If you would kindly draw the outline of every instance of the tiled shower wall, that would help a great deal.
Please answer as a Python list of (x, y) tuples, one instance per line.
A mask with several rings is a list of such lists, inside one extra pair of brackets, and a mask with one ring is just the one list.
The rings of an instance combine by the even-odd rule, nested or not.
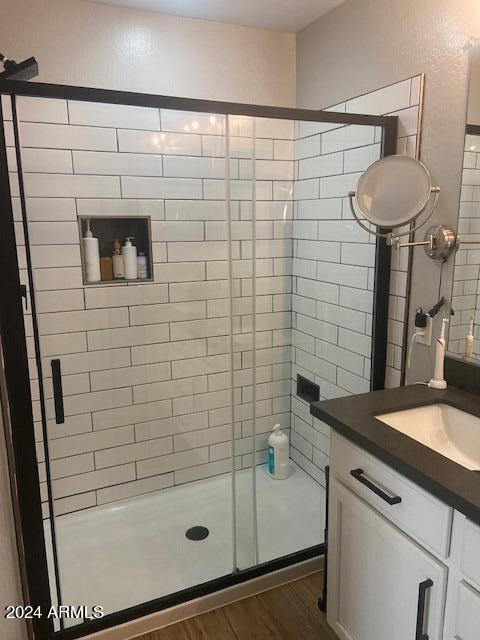
[[(229, 336), (225, 186), (225, 116), (41, 99), (19, 99), (20, 134), (46, 396), (50, 455), (56, 513), (64, 513), (230, 471)], [(257, 461), (265, 460), (266, 435), (277, 420), (288, 430), (290, 423), (292, 200), (294, 126), (291, 122), (256, 119), (257, 308)], [(230, 134), (234, 296), (235, 438), (238, 469), (253, 463), (251, 385), (252, 339), (252, 258), (252, 119), (231, 117)], [(153, 242), (154, 283), (83, 286), (77, 216), (150, 216)], [(26, 318), (43, 499), (46, 495), (39, 399), (30, 311)], [(25, 257), (11, 121), (6, 124), (22, 279), (26, 282)], [(50, 359), (61, 358), (66, 418), (65, 425), (54, 422)], [(7, 100), (3, 100), (6, 119), (12, 118)]]
[[(478, 309), (480, 254), (480, 250), (477, 245), (460, 245), (455, 257), (452, 303), (455, 314), (450, 319), (448, 350), (456, 353), (465, 354), (465, 339), (468, 333), (471, 319), (474, 318), (474, 356), (479, 358), (479, 327), (480, 319)], [(480, 240), (480, 135), (466, 135), (465, 141), (464, 158), (458, 225), (458, 234), (467, 236), (469, 240)]]
[[(329, 427), (309, 414), (308, 404), (295, 395), (297, 373), (313, 380), (320, 386), (320, 398), (325, 399), (369, 391), (375, 250), (375, 238), (360, 228), (352, 218), (346, 193), (354, 189), (360, 175), (381, 153), (381, 130), (375, 127), (351, 125), (344, 127), (319, 123), (298, 123), (295, 142), (295, 169), (293, 243), (292, 404), (291, 457), (303, 468), (324, 485), (324, 470), (329, 458)], [(397, 153), (416, 157), (421, 95), (421, 75), (334, 106), (331, 110), (376, 115), (397, 115), (399, 119)], [(407, 282), (408, 252), (392, 250), (392, 258), (388, 321), (387, 386), (399, 386), (400, 379)]]

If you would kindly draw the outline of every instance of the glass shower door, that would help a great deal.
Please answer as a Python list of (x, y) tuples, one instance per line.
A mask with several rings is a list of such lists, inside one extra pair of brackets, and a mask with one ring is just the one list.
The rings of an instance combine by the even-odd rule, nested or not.
[[(242, 280), (242, 294), (248, 296), (250, 314), (242, 318), (243, 345), (242, 364), (247, 367), (243, 381), (235, 386), (237, 410), (248, 411), (248, 421), (242, 421), (236, 449), (237, 481), (245, 490), (237, 492), (237, 512), (244, 511), (241, 518), (246, 553), (242, 568), (317, 547), (324, 542), (325, 512), (325, 469), (329, 461), (330, 427), (310, 415), (308, 398), (298, 388), (298, 377), (305, 379), (321, 400), (366, 391), (370, 388), (370, 366), (375, 254), (375, 241), (354, 222), (346, 204), (346, 194), (353, 189), (362, 171), (381, 155), (380, 130), (373, 126), (283, 120), (276, 118), (250, 118), (245, 132), (252, 141), (248, 156), (239, 160), (239, 179), (250, 180), (251, 202), (242, 203), (241, 218), (249, 227), (241, 242), (242, 258), (250, 261), (249, 277)], [(271, 479), (267, 463), (268, 437), (277, 422), (289, 439), (289, 477), (281, 480)]]
[[(309, 402), (296, 391), (298, 374), (319, 386), (320, 399), (363, 391), (369, 388), (375, 245), (352, 220), (343, 200), (363, 169), (380, 154), (379, 128), (169, 110), (57, 99), (19, 98), (17, 108), (26, 203), (23, 220), (11, 115), (7, 113), (7, 134), (21, 276), (32, 294), (32, 308), (24, 313), (30, 360), (39, 469), (53, 591), (59, 587), (59, 601), (103, 605), (108, 613), (164, 596), (309, 548), (312, 556), (323, 541), (326, 466), (329, 453), (329, 428), (309, 415)], [(290, 443), (290, 477), (282, 481), (269, 477), (266, 439), (279, 422)], [(113, 278), (112, 252), (129, 238), (143, 257), (147, 276), (120, 280)], [(98, 239), (100, 283), (92, 275), (88, 247)]]
[[(241, 284), (244, 298), (241, 342), (243, 377), (235, 383), (236, 412), (241, 418), (236, 420), (236, 475), (237, 527), (238, 567), (242, 569), (283, 557), (310, 547), (318, 546), (323, 542), (325, 509), (324, 462), (317, 458), (319, 467), (309, 459), (299, 461), (296, 448), (302, 448), (298, 433), (292, 434), (294, 416), (290, 411), (296, 399), (296, 376), (292, 382), (292, 361), (294, 357), (292, 330), (293, 257), (296, 246), (293, 237), (294, 187), (298, 174), (295, 151), (298, 127), (292, 119), (258, 118), (243, 119), (238, 128), (249, 141), (248, 151), (239, 160), (239, 176), (245, 199), (241, 204), (241, 254), (244, 266), (244, 277)], [(290, 442), (289, 477), (283, 480), (274, 479), (269, 468), (268, 438), (277, 423)], [(230, 145), (233, 150), (239, 144), (232, 135)]]
[[(108, 614), (227, 575), (233, 571), (231, 473), (231, 387), (229, 250), (238, 251), (239, 242), (229, 245), (226, 204), (225, 116), (74, 101), (19, 98), (18, 111), (22, 166), (26, 197), (26, 228), (32, 268), (34, 336), (38, 337), (38, 371), (35, 362), (35, 339), (30, 346), (46, 531), (49, 539), (52, 585), (57, 575), (60, 602), (102, 605)], [(123, 248), (128, 237), (145, 258), (147, 271), (129, 279), (113, 279), (112, 255), (118, 242)], [(87, 228), (98, 242), (97, 275), (92, 271)]]
[(255, 334), (252, 323), (255, 300), (252, 290), (254, 275), (252, 252), (254, 233), (252, 226), (252, 209), (254, 201), (254, 182), (251, 175), (251, 167), (254, 160), (254, 117), (228, 115), (227, 155), (230, 159), (231, 172), (227, 190), (227, 204), (230, 222), (229, 237), (231, 249), (230, 258), (232, 330), (233, 374), (232, 382), (233, 400), (233, 435), (230, 452), (234, 466), (232, 480), (234, 558), (234, 571), (240, 571), (256, 565), (258, 561), (258, 548), (255, 476), (252, 455), (254, 408), (250, 391), (254, 380), (253, 357), (255, 346)]

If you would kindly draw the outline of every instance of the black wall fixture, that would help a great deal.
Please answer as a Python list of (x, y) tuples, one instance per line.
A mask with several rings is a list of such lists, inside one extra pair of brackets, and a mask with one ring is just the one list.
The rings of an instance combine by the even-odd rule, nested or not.
[[(35, 452), (35, 442), (22, 304), (22, 289), (20, 285), (9, 183), (6, 149), (0, 104), (0, 266), (2, 274), (0, 281), (0, 296), (9, 303), (0, 305), (0, 327), (5, 348), (5, 366), (11, 417), (18, 488), (18, 499), (30, 602), (47, 610), (51, 603), (43, 528), (38, 471)], [(0, 74), (0, 94), (11, 95), (14, 115), (16, 96), (52, 98), (190, 111), (321, 122), (382, 127), (382, 156), (395, 153), (397, 129), (397, 117), (390, 117), (220, 102), (61, 85), (34, 83), (19, 79), (11, 80)], [(102, 619), (88, 621), (76, 626), (54, 632), (52, 621), (42, 618), (33, 620), (36, 640), (78, 638), (170, 607), (316, 556), (323, 554), (325, 545), (318, 545), (292, 555), (243, 571), (238, 571), (210, 582), (111, 614)], [(376, 250), (371, 389), (382, 388), (384, 384), (386, 360), (386, 340), (390, 260), (390, 250), (380, 238)], [(58, 386), (58, 419), (62, 419), (61, 392)], [(32, 318), (36, 314), (32, 296)], [(310, 385), (308, 393), (314, 394), (314, 388)], [(54, 562), (56, 575), (58, 584), (58, 568)], [(52, 511), (52, 498), (50, 494), (49, 505)], [(21, 184), (21, 166), (20, 162), (19, 179)], [(28, 278), (32, 278), (30, 264)], [(17, 158), (19, 152), (17, 139)]]
[(320, 388), (317, 384), (298, 374), (297, 375), (297, 395), (307, 402), (317, 402), (320, 398)]
[(4, 55), (0, 53), (0, 61), (3, 65), (4, 69), (0, 74), (0, 80), (11, 79), (9, 80), (23, 81), (27, 81), (35, 78), (38, 74), (38, 64), (35, 58), (31, 57), (19, 63), (13, 60), (8, 59)]

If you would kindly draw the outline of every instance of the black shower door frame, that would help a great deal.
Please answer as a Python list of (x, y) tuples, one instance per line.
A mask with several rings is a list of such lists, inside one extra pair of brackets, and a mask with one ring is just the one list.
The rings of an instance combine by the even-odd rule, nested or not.
[[(49, 580), (40, 496), (40, 487), (36, 456), (32, 403), (23, 315), (23, 300), (27, 293), (20, 283), (2, 108), (0, 104), (0, 326), (10, 418), (9, 438), (12, 445), (13, 459), (9, 461), (15, 477), (21, 561), (25, 571), (25, 602), (37, 607), (45, 614), (51, 607)], [(13, 121), (20, 187), (20, 202), (25, 215), (25, 207), (15, 103), (17, 96), (52, 98), (211, 113), (341, 124), (377, 126), (382, 128), (381, 157), (396, 154), (397, 116), (382, 116), (223, 102), (62, 85), (7, 80), (0, 83), (0, 94), (12, 96)], [(31, 621), (35, 640), (68, 640), (77, 638), (145, 616), (323, 554), (326, 548), (321, 544), (302, 551), (159, 598), (76, 626), (55, 631), (53, 621), (44, 615)], [(390, 278), (390, 249), (384, 239), (376, 238), (373, 322), (371, 390), (384, 388), (386, 364), (388, 299)], [(25, 228), (27, 257), (28, 253), (28, 229)], [(31, 280), (31, 264), (28, 258), (28, 273)], [(38, 353), (38, 335), (34, 336)]]

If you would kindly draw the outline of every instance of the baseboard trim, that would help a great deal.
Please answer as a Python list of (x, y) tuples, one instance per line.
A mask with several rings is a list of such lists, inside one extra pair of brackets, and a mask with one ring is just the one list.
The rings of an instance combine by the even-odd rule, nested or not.
[(323, 570), (324, 564), (324, 556), (313, 558), (241, 583), (214, 593), (207, 595), (150, 615), (83, 637), (87, 640), (131, 640), (138, 636), (212, 610), (317, 572)]

